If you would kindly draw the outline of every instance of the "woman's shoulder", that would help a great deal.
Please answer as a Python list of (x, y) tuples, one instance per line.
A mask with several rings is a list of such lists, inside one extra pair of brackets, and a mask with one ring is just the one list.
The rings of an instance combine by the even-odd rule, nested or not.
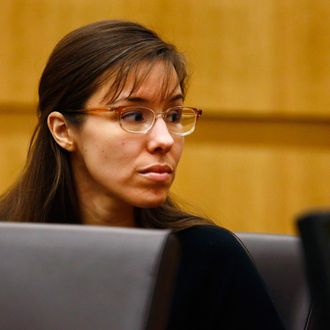
[(233, 233), (229, 230), (223, 227), (213, 224), (206, 223), (204, 224), (193, 225), (178, 232), (180, 235), (189, 236), (196, 236), (196, 235), (201, 237), (204, 236), (218, 237), (219, 236), (229, 237), (233, 236)]
[(188, 241), (192, 241), (195, 243), (210, 245), (225, 244), (232, 243), (238, 241), (234, 233), (227, 229), (216, 225), (206, 224), (204, 225), (195, 225), (182, 230), (177, 232), (177, 236), (182, 239)]
[[(281, 322), (275, 310), (264, 284), (255, 266), (246, 249), (236, 236), (230, 230), (214, 225), (196, 225), (178, 232), (177, 236), (181, 246), (181, 262), (179, 267), (175, 306), (180, 306), (179, 316), (174, 315), (173, 319), (183, 320), (181, 306), (186, 305), (187, 319), (192, 320), (190, 328), (201, 329), (198, 322), (202, 319), (203, 329), (213, 329), (217, 328), (232, 329), (283, 329)], [(175, 329), (184, 329), (183, 325)], [(190, 315), (196, 315), (195, 319)], [(191, 313), (192, 308), (196, 311)]]
[(236, 236), (230, 230), (214, 225), (197, 225), (185, 229), (178, 232), (177, 236), (183, 250), (188, 250), (190, 254), (196, 253), (208, 255), (227, 256), (235, 254), (236, 255), (246, 255), (245, 249)]

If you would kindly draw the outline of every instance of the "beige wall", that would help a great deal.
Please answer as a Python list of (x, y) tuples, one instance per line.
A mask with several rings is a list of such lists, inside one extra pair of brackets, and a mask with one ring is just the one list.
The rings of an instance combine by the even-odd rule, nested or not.
[(35, 122), (34, 111), (38, 78), (53, 46), (65, 33), (83, 24), (107, 18), (126, 18), (136, 20), (156, 29), (166, 39), (176, 44), (187, 56), (192, 77), (187, 103), (205, 109), (196, 134), (186, 139), (186, 149), (174, 188), (174, 193), (192, 209), (214, 218), (218, 222), (234, 230), (290, 233), (294, 231), (293, 220), (295, 215), (308, 208), (330, 205), (330, 99), (329, 95), (330, 79), (330, 2), (326, 0), (181, 0), (156, 1), (118, 0), (109, 1), (97, 0), (3, 0), (0, 4), (0, 35), (2, 43), (0, 53), (0, 191), (4, 191), (13, 181), (23, 164), (28, 143)]

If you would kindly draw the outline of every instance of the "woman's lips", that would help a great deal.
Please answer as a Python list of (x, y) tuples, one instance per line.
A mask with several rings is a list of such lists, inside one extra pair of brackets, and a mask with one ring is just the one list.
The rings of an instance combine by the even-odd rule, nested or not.
[(173, 170), (172, 167), (166, 164), (154, 164), (156, 165), (149, 166), (145, 168), (144, 168), (140, 171), (139, 172), (142, 176), (153, 181), (159, 182), (163, 182), (167, 181), (171, 179), (173, 174)]

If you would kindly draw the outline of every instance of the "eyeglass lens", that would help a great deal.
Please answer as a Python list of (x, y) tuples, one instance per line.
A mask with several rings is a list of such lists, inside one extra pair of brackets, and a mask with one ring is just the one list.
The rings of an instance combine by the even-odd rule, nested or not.
[[(131, 132), (146, 132), (154, 123), (156, 115), (151, 109), (145, 108), (135, 108), (129, 107), (122, 111), (120, 117), (121, 124), (124, 129)], [(169, 131), (175, 134), (183, 134), (191, 131), (194, 127), (196, 119), (196, 114), (194, 110), (190, 108), (181, 108), (177, 107), (168, 110), (161, 114), (167, 126)]]

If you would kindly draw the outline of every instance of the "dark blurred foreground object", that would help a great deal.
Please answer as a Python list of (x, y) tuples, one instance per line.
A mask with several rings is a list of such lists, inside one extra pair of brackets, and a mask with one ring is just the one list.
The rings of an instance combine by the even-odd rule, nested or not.
[(297, 221), (297, 225), (301, 236), (305, 260), (306, 271), (312, 298), (314, 302), (316, 312), (317, 328), (321, 330), (326, 329), (330, 329), (330, 210), (328, 211), (319, 211), (306, 213), (299, 217)]
[(165, 328), (172, 296), (172, 286), (177, 267), (179, 246), (174, 236), (167, 230), (129, 229), (85, 226), (1, 223), (0, 228), (0, 330), (24, 330), (28, 329), (39, 330), (77, 329), (82, 330), (98, 329), (135, 330), (159, 330)]

